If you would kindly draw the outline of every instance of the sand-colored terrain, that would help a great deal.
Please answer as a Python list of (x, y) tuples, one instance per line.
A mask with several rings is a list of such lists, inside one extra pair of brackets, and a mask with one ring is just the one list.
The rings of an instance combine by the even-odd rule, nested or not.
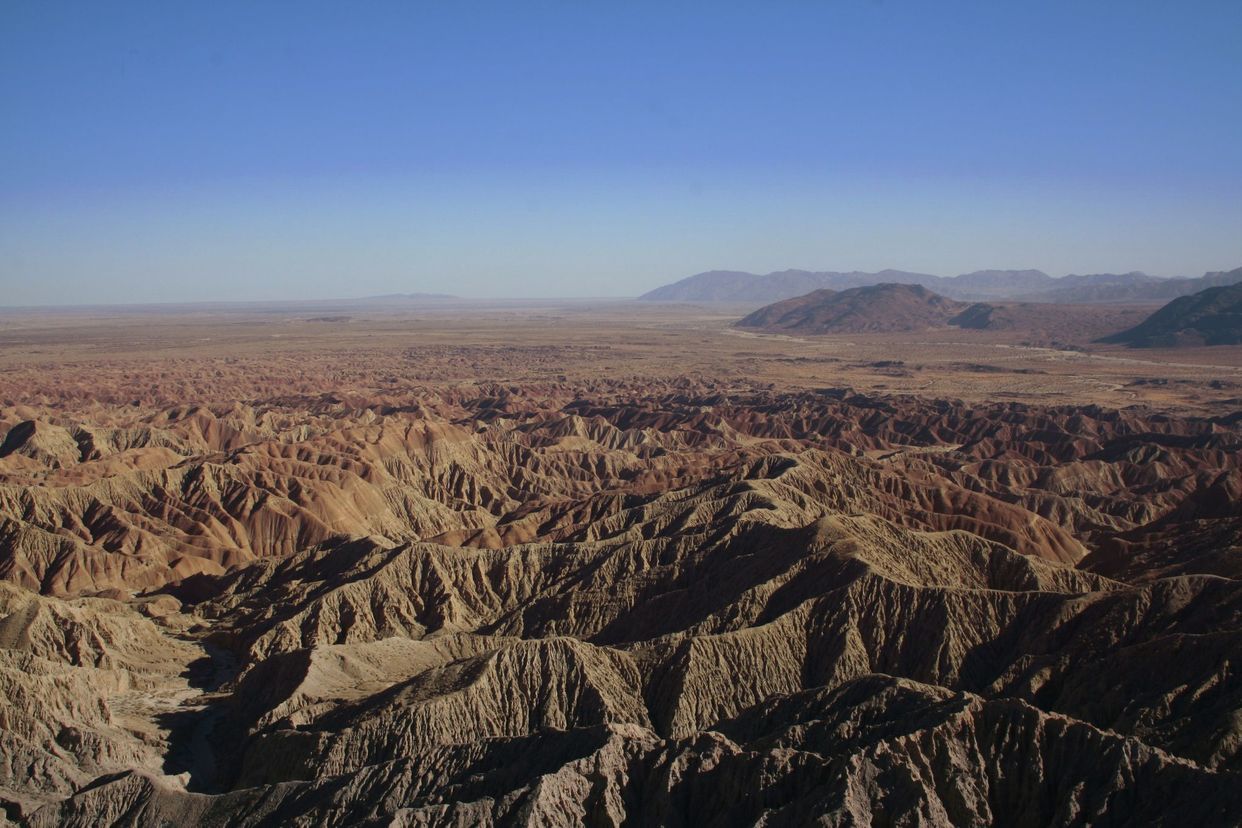
[(1242, 347), (1131, 350), (1090, 344), (1131, 311), (1057, 316), (1055, 331), (1019, 328), (796, 337), (737, 330), (735, 309), (617, 302), (438, 303), (433, 307), (242, 306), (0, 313), (0, 804), (8, 821), (36, 825), (369, 825), (1238, 824), (1242, 814)]
[(1080, 313), (1047, 318), (1047, 329), (978, 331), (947, 327), (932, 331), (813, 337), (767, 335), (731, 328), (746, 309), (725, 306), (661, 305), (627, 302), (512, 302), (502, 303), (440, 303), (422, 310), (345, 310), (299, 305), (199, 310), (197, 305), (161, 309), (0, 312), (0, 399), (12, 407), (42, 398), (59, 407), (76, 398), (130, 402), (126, 394), (160, 395), (160, 403), (213, 402), (275, 394), (332, 391), (382, 392), (398, 383), (492, 382), (603, 378), (624, 381), (687, 378), (763, 385), (777, 389), (831, 387), (978, 400), (1012, 397), (1048, 404), (1152, 405), (1164, 409), (1211, 412), (1242, 398), (1242, 347), (1138, 349), (1092, 344), (1100, 335), (1141, 322), (1156, 306), (1101, 307), (1104, 326), (1087, 324)]

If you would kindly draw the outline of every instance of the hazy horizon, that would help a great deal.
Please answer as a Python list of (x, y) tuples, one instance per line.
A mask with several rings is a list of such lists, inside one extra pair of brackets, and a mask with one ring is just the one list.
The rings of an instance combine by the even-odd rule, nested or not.
[[(19, 304), (0, 301), (0, 310), (20, 311), (25, 310), (144, 306), (227, 305), (296, 304), (300, 302), (330, 305), (335, 302), (354, 303), (408, 296), (411, 300), (426, 299), (433, 302), (443, 300), (477, 303), (498, 302), (587, 302), (594, 301), (621, 302), (637, 299), (641, 294), (578, 294), (468, 295), (416, 290), (382, 293), (322, 295), (318, 296), (256, 295), (249, 298), (149, 299), (117, 299), (96, 302), (70, 301)], [(984, 268), (960, 274), (939, 274), (917, 269), (901, 271), (950, 278), (980, 271), (1020, 271), (1041, 269), (1015, 267), (1011, 268)], [(651, 289), (672, 284), (686, 278), (712, 272), (737, 270), (732, 268), (714, 268), (705, 271), (674, 277), (663, 283), (652, 285)], [(846, 271), (794, 267), (751, 274), (760, 277), (783, 271), (796, 271), (820, 273)], [(1192, 279), (1205, 274), (1154, 274), (1144, 271), (1146, 275), (1164, 279)], [(1046, 274), (1055, 279), (1078, 275), (1098, 275), (1094, 273), (1069, 273), (1065, 274)], [(1112, 274), (1123, 275), (1132, 271), (1107, 271)], [(879, 268), (876, 273), (899, 268)], [(1014, 301), (1001, 298), (997, 301)], [(1160, 300), (1148, 300), (1156, 304)]]
[(1242, 48), (1242, 5), (1224, 2), (1000, 5), (980, 3), (723, 3), (706, 13), (642, 3), (613, 6), (376, 4), (361, 10), (324, 4), (76, 7), (18, 2), (0, 10), (0, 96), (10, 127), (0, 135), (0, 306), (349, 298), (421, 291), (477, 298), (630, 297), (704, 270), (905, 270), (949, 276), (981, 269), (1039, 269), (1051, 274), (1143, 271), (1159, 276), (1190, 276), (1242, 266)]

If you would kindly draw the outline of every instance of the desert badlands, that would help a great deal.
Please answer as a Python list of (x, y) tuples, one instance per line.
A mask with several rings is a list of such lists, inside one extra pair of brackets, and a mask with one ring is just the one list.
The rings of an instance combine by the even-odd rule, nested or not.
[(328, 309), (295, 305), (11, 311), (0, 315), (0, 819), (29, 826), (166, 825), (1229, 825), (1242, 821), (1242, 357), (1239, 346), (1134, 349), (1095, 340), (1143, 321), (1152, 307), (1101, 309), (1105, 332), (1060, 313), (1053, 331), (1006, 326), (804, 335), (735, 326), (745, 310), (712, 304), (415, 301)]

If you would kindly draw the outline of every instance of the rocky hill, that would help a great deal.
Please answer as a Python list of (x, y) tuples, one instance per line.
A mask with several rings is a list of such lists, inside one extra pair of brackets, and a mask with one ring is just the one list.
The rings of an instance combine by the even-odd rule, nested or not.
[(769, 305), (748, 315), (736, 323), (736, 327), (794, 334), (852, 333), (920, 330), (946, 324), (949, 319), (965, 310), (966, 305), (945, 298), (917, 285), (887, 283), (837, 292), (820, 291)]
[(1133, 347), (1164, 347), (1242, 344), (1242, 283), (1210, 288), (1193, 295), (1176, 299), (1157, 311), (1137, 326), (1106, 337), (1102, 341), (1129, 345)]

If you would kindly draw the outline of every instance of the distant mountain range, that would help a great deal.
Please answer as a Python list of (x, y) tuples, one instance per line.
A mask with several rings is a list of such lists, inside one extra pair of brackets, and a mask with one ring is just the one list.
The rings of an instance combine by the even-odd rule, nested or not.
[(746, 302), (767, 303), (803, 295), (820, 289), (839, 290), (884, 283), (922, 284), (934, 282), (939, 278), (931, 275), (894, 270), (887, 270), (876, 273), (858, 272), (815, 272), (800, 270), (785, 270), (762, 275), (736, 271), (711, 271), (698, 274), (644, 294), (638, 298), (645, 301), (684, 302), (688, 301), (711, 302)]
[(1242, 282), (1230, 285), (1213, 287), (1195, 294), (1178, 298), (1161, 308), (1137, 326), (1105, 338), (1100, 341), (1124, 344), (1134, 347), (1165, 347), (1242, 344)]
[(1165, 301), (1209, 288), (1242, 282), (1242, 267), (1228, 272), (1210, 272), (1199, 278), (1160, 278), (1143, 273), (1072, 275), (1056, 278), (1037, 270), (986, 270), (950, 277), (895, 270), (875, 272), (816, 272), (801, 270), (787, 270), (761, 275), (737, 271), (711, 271), (694, 275), (643, 294), (639, 300), (658, 302), (686, 302), (771, 303), (825, 289), (836, 291), (887, 283), (920, 285), (946, 297), (968, 301), (1008, 300), (1065, 303), (1136, 303)]
[[(821, 289), (764, 306), (733, 323), (735, 327), (775, 333), (803, 335), (914, 332), (949, 326), (970, 330), (1021, 330), (1040, 342), (1091, 341), (1124, 344), (1134, 347), (1167, 347), (1242, 344), (1242, 281), (1231, 285), (1208, 288), (1192, 295), (1177, 298), (1142, 320), (1143, 308), (1136, 307), (1028, 302), (970, 303), (949, 299), (917, 284), (885, 283), (842, 290)], [(1117, 333), (1100, 337), (1101, 333), (1121, 330)]]
[(430, 293), (415, 292), (411, 293), (398, 293), (374, 295), (344, 301), (360, 302), (413, 301), (442, 300), (453, 300), (461, 298), (455, 295), (439, 293)]

